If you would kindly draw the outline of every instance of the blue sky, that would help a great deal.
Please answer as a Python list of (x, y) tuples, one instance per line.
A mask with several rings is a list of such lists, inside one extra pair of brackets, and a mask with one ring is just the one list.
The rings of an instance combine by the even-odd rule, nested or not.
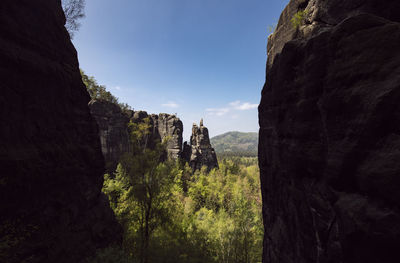
[(280, 14), (289, 0), (104, 0), (86, 0), (86, 18), (81, 21), (82, 26), (73, 41), (78, 52), (80, 66), (87, 74), (95, 77), (99, 84), (105, 85), (122, 102), (126, 102), (136, 110), (145, 110), (149, 113), (176, 113), (184, 124), (184, 138), (189, 139), (193, 122), (199, 122), (202, 117), (212, 137), (228, 131), (258, 131), (257, 107), (265, 78), (266, 46), (269, 26), (276, 24)]

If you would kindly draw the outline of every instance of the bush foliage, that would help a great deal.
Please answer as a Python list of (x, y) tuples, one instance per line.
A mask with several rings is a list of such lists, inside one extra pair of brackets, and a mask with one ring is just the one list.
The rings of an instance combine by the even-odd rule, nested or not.
[(106, 86), (102, 85), (99, 85), (94, 77), (86, 75), (84, 71), (81, 68), (80, 73), (81, 71), (82, 80), (86, 87), (91, 99), (96, 100), (102, 100), (110, 102), (115, 104), (119, 106), (123, 112), (128, 111), (126, 110), (131, 110), (131, 108), (128, 104), (124, 103), (120, 103), (117, 97), (115, 97), (112, 93), (107, 90)]
[(302, 25), (307, 14), (307, 11), (305, 10), (300, 10), (293, 16), (291, 20), (292, 26), (296, 29)]
[(193, 173), (190, 167), (181, 161), (163, 160), (162, 156), (165, 149), (165, 141), (152, 149), (147, 148), (147, 127), (146, 120), (142, 123), (130, 126), (132, 147), (132, 152), (125, 156), (114, 173), (105, 176), (103, 191), (109, 197), (110, 203), (119, 221), (124, 228), (123, 253), (131, 258), (129, 262), (214, 262), (239, 263), (261, 262), (263, 228), (262, 223), (259, 172), (257, 157), (226, 157), (219, 160), (219, 168), (207, 172), (206, 167)]

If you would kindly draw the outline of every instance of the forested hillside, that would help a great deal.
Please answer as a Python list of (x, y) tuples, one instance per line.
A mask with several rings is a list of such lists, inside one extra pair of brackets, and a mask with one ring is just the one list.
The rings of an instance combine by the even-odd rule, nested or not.
[(168, 141), (159, 142), (153, 150), (146, 147), (149, 123), (146, 119), (141, 123), (129, 125), (132, 152), (125, 154), (115, 172), (105, 175), (103, 191), (107, 196), (118, 220), (124, 229), (123, 248), (112, 247), (98, 252), (91, 262), (213, 262), (261, 262), (263, 231), (261, 209), (261, 200), (258, 161), (256, 157), (227, 157), (219, 159), (219, 168), (215, 168), (208, 172), (206, 167), (195, 171), (186, 163), (181, 160), (163, 160), (162, 156)]
[(218, 155), (243, 156), (257, 156), (258, 138), (258, 132), (246, 132), (248, 133), (242, 132), (233, 131), (229, 132), (211, 138), (211, 143)]

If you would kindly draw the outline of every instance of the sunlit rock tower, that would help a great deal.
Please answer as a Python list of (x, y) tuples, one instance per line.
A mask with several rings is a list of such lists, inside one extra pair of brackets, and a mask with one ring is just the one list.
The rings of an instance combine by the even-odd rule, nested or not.
[(150, 116), (154, 124), (154, 133), (161, 142), (164, 138), (168, 138), (167, 151), (168, 157), (174, 160), (178, 159), (181, 155), (182, 149), (182, 142), (183, 138), (182, 134), (183, 130), (183, 123), (176, 115), (172, 115), (164, 113), (157, 114), (159, 115), (153, 114)]
[(166, 148), (168, 157), (174, 160), (178, 159), (181, 155), (182, 149), (182, 140), (183, 124), (181, 120), (175, 115), (168, 114), (164, 113), (156, 114), (149, 114), (145, 111), (135, 111), (133, 116), (130, 120), (134, 123), (138, 123), (143, 122), (145, 118), (150, 118), (150, 140), (149, 147), (152, 148), (155, 146), (154, 143), (160, 142), (167, 138), (168, 138), (167, 149)]
[(156, 143), (161, 141), (165, 138), (169, 138), (167, 145), (166, 154), (168, 157), (175, 160), (181, 156), (182, 148), (182, 137), (183, 125), (180, 119), (174, 115), (164, 113), (156, 114), (149, 114), (145, 111), (132, 111), (122, 112), (119, 106), (114, 103), (102, 100), (92, 100), (89, 104), (91, 112), (99, 127), (99, 135), (102, 148), (102, 152), (106, 163), (107, 172), (114, 171), (123, 153), (130, 152), (128, 124), (130, 120), (134, 123), (143, 122), (145, 118), (149, 118), (150, 122), (150, 136), (148, 146), (150, 148), (154, 148)]
[(186, 141), (183, 147), (182, 158), (185, 159), (193, 170), (199, 169), (203, 166), (205, 166), (210, 170), (214, 168), (218, 167), (218, 163), (215, 151), (212, 147), (210, 142), (208, 130), (203, 124), (203, 119), (202, 118), (198, 127), (194, 122), (192, 129), (192, 133), (189, 146)]

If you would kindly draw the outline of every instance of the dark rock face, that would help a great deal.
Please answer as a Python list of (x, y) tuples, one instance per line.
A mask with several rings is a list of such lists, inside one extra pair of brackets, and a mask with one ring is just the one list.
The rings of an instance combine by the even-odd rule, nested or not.
[(106, 162), (106, 168), (107, 172), (114, 172), (122, 154), (129, 151), (129, 139), (127, 127), (130, 117), (123, 113), (117, 104), (106, 101), (92, 100), (89, 104), (90, 111), (97, 123), (99, 128), (99, 134), (102, 152)]
[[(263, 262), (349, 262), (353, 263), (400, 262), (400, 56), (400, 1), (376, 1), (336, 0), (327, 1), (291, 1), (281, 16), (276, 33), (269, 38), (268, 51), (267, 75), (259, 111), (260, 136), (259, 141), (259, 156), (263, 201), (263, 213), (265, 232)], [(307, 10), (306, 23), (297, 30), (291, 27), (290, 18), (300, 9)]]
[(173, 115), (168, 114), (164, 113), (148, 115), (146, 111), (135, 111), (132, 120), (135, 123), (142, 122), (144, 118), (150, 117), (151, 132), (150, 141), (149, 139), (150, 145), (148, 146), (152, 147), (151, 143), (160, 142), (164, 139), (168, 137), (169, 139), (167, 146), (167, 153), (169, 158), (174, 159), (180, 158), (182, 150), (182, 140), (183, 125), (180, 119)]
[(214, 168), (218, 167), (218, 163), (215, 151), (212, 147), (210, 142), (208, 130), (203, 124), (203, 120), (200, 121), (200, 126), (193, 124), (191, 137), (189, 146), (185, 141), (183, 148), (183, 152), (182, 157), (189, 163), (190, 167), (194, 170), (199, 169), (203, 166), (205, 166), (210, 170)]
[(96, 124), (91, 116), (87, 105), (90, 99), (81, 80), (76, 52), (64, 27), (65, 20), (60, 1), (40, 0), (33, 1), (27, 0), (1, 0), (0, 5), (0, 119), (2, 124), (0, 130), (0, 262), (81, 262), (98, 248), (104, 247), (120, 240), (120, 228), (116, 221), (105, 197), (101, 194), (104, 166)]

